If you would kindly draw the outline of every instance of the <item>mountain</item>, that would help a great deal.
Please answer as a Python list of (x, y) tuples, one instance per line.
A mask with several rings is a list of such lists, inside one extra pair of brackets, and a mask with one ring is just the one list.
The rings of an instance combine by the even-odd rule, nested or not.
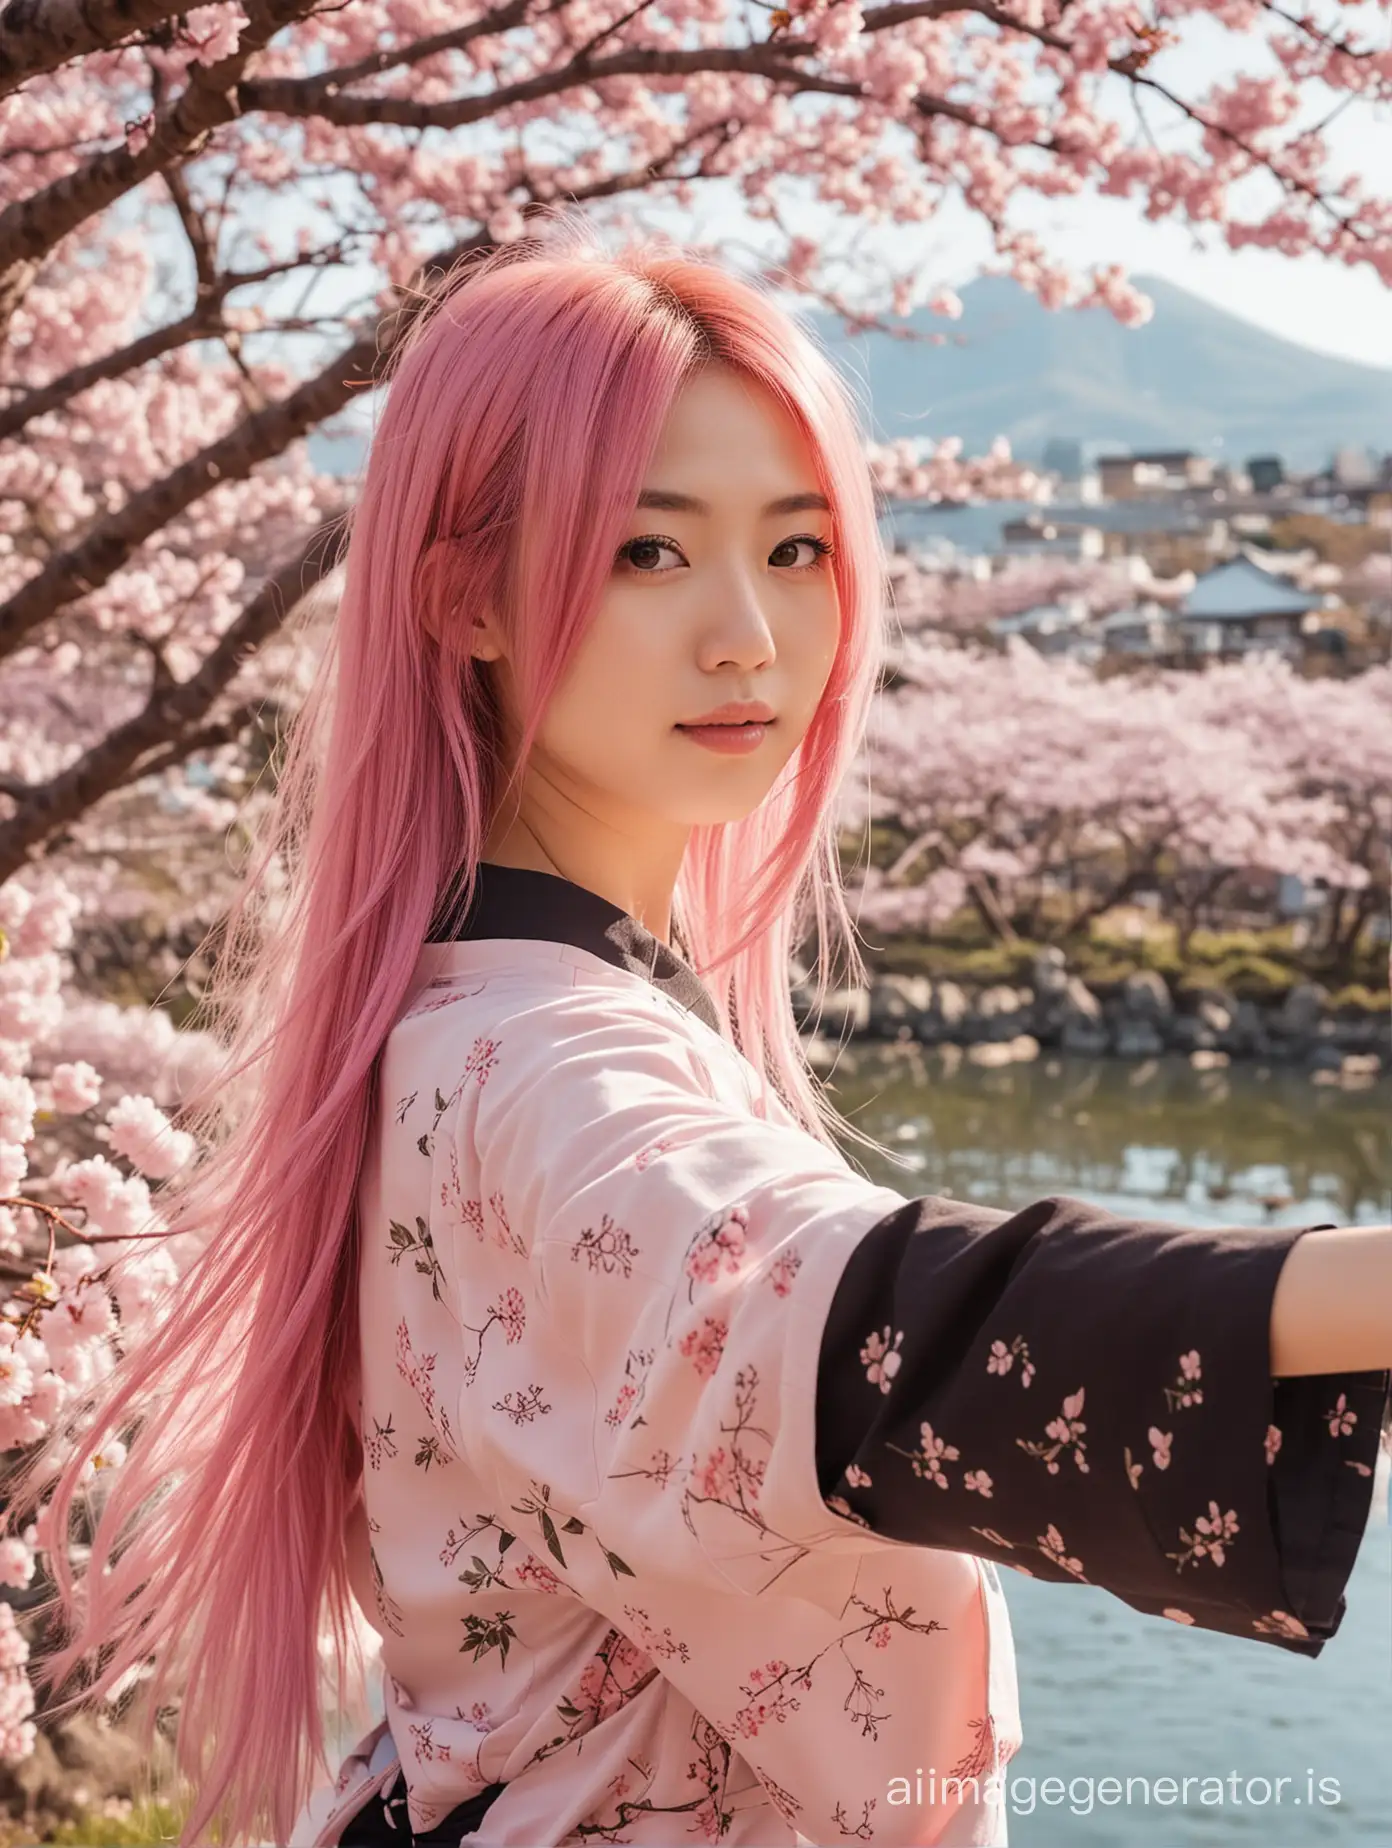
[(1392, 451), (1392, 371), (1325, 356), (1260, 329), (1165, 280), (1138, 276), (1133, 280), (1154, 301), (1155, 315), (1143, 328), (1125, 328), (1105, 309), (1048, 311), (1013, 280), (987, 276), (962, 288), (963, 316), (954, 322), (918, 309), (908, 320), (916, 331), (946, 334), (942, 347), (872, 334), (847, 338), (834, 316), (816, 313), (807, 319), (837, 363), (872, 405), (880, 438), (960, 435), (969, 453), (979, 453), (999, 434), (1009, 438), (1016, 456), (1037, 462), (1050, 438), (1105, 442), (1118, 448), (1194, 448), (1237, 463), (1257, 453), (1279, 453), (1292, 467), (1319, 467), (1343, 444)]

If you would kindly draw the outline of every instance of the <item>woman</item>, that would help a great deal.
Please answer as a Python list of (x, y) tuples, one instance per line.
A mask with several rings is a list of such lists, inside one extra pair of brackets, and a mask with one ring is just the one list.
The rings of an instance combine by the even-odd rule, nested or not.
[[(607, 258), (574, 229), (457, 277), (402, 352), (365, 476), (331, 651), (293, 742), (272, 839), (234, 916), (234, 946), (281, 853), (291, 888), (263, 908), (220, 1140), (174, 1202), (172, 1223), (207, 1239), (171, 1315), (97, 1411), (103, 1425), (144, 1420), (100, 1524), (73, 1636), (49, 1672), (107, 1651), (95, 1693), (150, 1657), (155, 1689), (181, 1689), (180, 1750), (198, 1793), (184, 1836), (329, 1842), (1003, 1842), (1001, 1773), (1020, 1741), (1010, 1630), (995, 1565), (1103, 1587), (1152, 1614), (1313, 1655), (1335, 1631), (1367, 1510), (1392, 1357), (1392, 1228), (1198, 1231), (1118, 1219), (1065, 1197), (1009, 1213), (872, 1186), (836, 1150), (835, 1117), (800, 1056), (785, 971), (807, 925), (859, 969), (838, 882), (832, 810), (862, 733), (880, 662), (882, 558), (856, 421), (831, 366), (769, 300), (716, 267), (658, 250)], [(290, 1824), (323, 1760), (317, 1647), (324, 1628), (342, 1688), (355, 1687), (353, 1599), (381, 1638), (385, 1716)], [(79, 1452), (54, 1498), (64, 1532)]]

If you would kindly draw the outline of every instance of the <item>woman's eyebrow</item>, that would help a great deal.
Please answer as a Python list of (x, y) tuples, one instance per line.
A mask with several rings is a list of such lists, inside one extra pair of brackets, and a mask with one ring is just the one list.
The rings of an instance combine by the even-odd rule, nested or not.
[[(690, 495), (659, 489), (646, 489), (638, 495), (637, 508), (708, 515), (712, 511), (709, 503)], [(763, 507), (761, 518), (807, 511), (830, 512), (830, 505), (826, 497), (818, 492), (803, 492), (774, 500)]]

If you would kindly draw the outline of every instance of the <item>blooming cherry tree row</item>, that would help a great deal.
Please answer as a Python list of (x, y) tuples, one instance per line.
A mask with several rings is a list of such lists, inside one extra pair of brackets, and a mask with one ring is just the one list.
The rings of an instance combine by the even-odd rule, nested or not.
[[(912, 635), (899, 651), (897, 685), (881, 697), (873, 717), (866, 776), (849, 779), (842, 820), (853, 831), (872, 821), (893, 826), (904, 843), (887, 865), (868, 869), (859, 918), (879, 930), (932, 930), (970, 904), (1001, 937), (1070, 938), (1106, 909), (1143, 889), (1164, 885), (1184, 904), (1186, 893), (1211, 900), (1243, 873), (1288, 874), (1327, 882), (1338, 903), (1337, 949), (1347, 957), (1370, 917), (1388, 911), (1392, 826), (1392, 666), (1345, 680), (1304, 680), (1281, 658), (1261, 657), (1192, 673), (1178, 670), (1102, 681), (1078, 662), (1046, 658), (1015, 637), (1001, 654)], [(1059, 881), (1077, 894), (1070, 912), (1046, 924), (1042, 897)]]

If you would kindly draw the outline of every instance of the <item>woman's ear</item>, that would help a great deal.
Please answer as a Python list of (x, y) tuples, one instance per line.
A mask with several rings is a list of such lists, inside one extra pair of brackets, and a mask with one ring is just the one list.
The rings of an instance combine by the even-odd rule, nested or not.
[[(498, 659), (505, 654), (504, 645), (495, 620), (491, 612), (475, 615), (472, 622), (467, 651), (476, 658), (487, 661)], [(439, 646), (445, 644), (444, 628), (446, 624), (452, 629), (464, 622), (463, 612), (457, 607), (442, 612), (436, 605), (427, 605), (422, 616), (422, 624)]]

